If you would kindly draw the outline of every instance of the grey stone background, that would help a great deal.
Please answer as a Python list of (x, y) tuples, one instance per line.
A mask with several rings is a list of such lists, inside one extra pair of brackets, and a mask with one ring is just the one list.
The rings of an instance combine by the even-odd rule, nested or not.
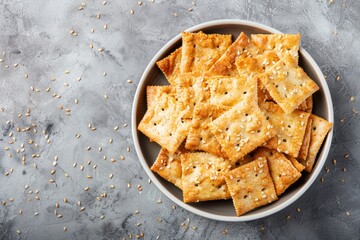
[[(32, 0), (0, 0), (0, 75), (0, 239), (127, 239), (141, 237), (148, 239), (220, 239), (360, 239), (360, 196), (359, 161), (360, 151), (359, 102), (360, 2), (352, 0), (316, 1), (218, 1), (212, 0), (186, 1), (144, 0), (140, 6), (136, 0), (96, 0), (79, 0)], [(140, 165), (133, 147), (129, 124), (133, 97), (142, 72), (152, 57), (167, 41), (187, 28), (206, 21), (226, 18), (246, 19), (268, 25), (287, 33), (301, 33), (303, 47), (312, 55), (326, 76), (334, 100), (335, 120), (333, 145), (324, 170), (310, 189), (294, 204), (274, 215), (260, 220), (243, 223), (230, 223), (213, 221), (192, 214), (178, 207), (173, 210), (173, 204), (151, 183)]]

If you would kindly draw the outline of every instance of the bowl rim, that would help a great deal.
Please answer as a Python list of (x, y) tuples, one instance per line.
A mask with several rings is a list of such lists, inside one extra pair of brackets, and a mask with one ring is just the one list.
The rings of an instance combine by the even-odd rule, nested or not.
[[(181, 32), (163, 46), (151, 60), (147, 66), (139, 82), (134, 98), (132, 109), (131, 123), (132, 125), (132, 133), (135, 149), (140, 162), (143, 168), (151, 180), (159, 189), (159, 190), (175, 203), (188, 211), (207, 218), (220, 221), (233, 222), (241, 222), (259, 219), (273, 214), (287, 207), (301, 197), (309, 188), (318, 176), (328, 157), (333, 135), (333, 127), (329, 132), (323, 146), (323, 155), (317, 160), (318, 164), (317, 168), (314, 168), (311, 176), (299, 190), (292, 196), (284, 202), (275, 207), (262, 212), (249, 215), (237, 216), (224, 216), (207, 212), (196, 208), (185, 203), (177, 198), (162, 185), (158, 180), (155, 175), (150, 169), (141, 150), (139, 142), (136, 118), (137, 109), (142, 85), (144, 84), (147, 77), (156, 63), (159, 57), (171, 46), (181, 39)], [(257, 28), (273, 33), (281, 33), (280, 31), (266, 25), (246, 20), (234, 19), (222, 19), (205, 22), (186, 29), (185, 31), (190, 32), (200, 31), (205, 28), (218, 26), (221, 25), (240, 25)], [(332, 99), (329, 89), (323, 74), (318, 65), (306, 50), (300, 47), (300, 52), (313, 68), (321, 83), (322, 89), (324, 93), (327, 109), (328, 121), (334, 123), (334, 117)]]

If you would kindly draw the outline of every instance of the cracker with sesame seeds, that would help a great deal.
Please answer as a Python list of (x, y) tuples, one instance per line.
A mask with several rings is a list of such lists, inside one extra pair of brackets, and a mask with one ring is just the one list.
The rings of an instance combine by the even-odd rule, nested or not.
[(297, 170), (300, 172), (302, 172), (305, 168), (305, 166), (300, 163), (297, 159), (291, 156), (287, 155), (286, 156)]
[(311, 135), (312, 120), (313, 119), (309, 118), (307, 123), (303, 140), (299, 153), (298, 158), (302, 160), (306, 160), (307, 155), (308, 155), (310, 143)]
[(188, 151), (182, 146), (180, 146), (178, 150), (173, 154), (170, 154), (166, 149), (162, 148), (161, 149), (159, 153), (157, 158), (150, 169), (155, 172), (163, 178), (177, 186), (178, 188), (182, 189), (181, 178), (182, 173), (181, 162), (180, 156), (186, 152)]
[(264, 158), (258, 158), (254, 160), (254, 161), (232, 170), (225, 174), (225, 179), (231, 195), (236, 212), (237, 216), (239, 216), (256, 208), (270, 203), (278, 199), (276, 194), (275, 189), (269, 170), (267, 160)]
[(271, 51), (275, 52), (279, 58), (281, 58), (288, 54), (294, 59), (298, 62), (298, 53), (300, 46), (300, 34), (251, 34), (251, 42), (254, 49), (249, 49), (250, 53), (257, 55), (267, 53), (265, 52)]
[(206, 34), (200, 31), (195, 33), (185, 32), (182, 33), (182, 52), (180, 69), (181, 73), (186, 73), (191, 72), (197, 74), (203, 74), (210, 69), (215, 62), (221, 57), (232, 43), (232, 35), (212, 34)]
[(223, 113), (229, 109), (227, 108), (216, 105), (203, 103), (198, 103), (195, 107), (194, 111), (193, 116), (191, 127), (187, 137), (185, 147), (191, 150), (201, 150), (212, 154), (221, 157), (227, 158), (226, 153), (222, 150), (221, 146), (209, 128), (209, 124)]
[(235, 65), (236, 59), (240, 57), (240, 56), (246, 48), (246, 47), (249, 43), (249, 40), (245, 33), (241, 32), (239, 36), (225, 52), (214, 64), (206, 74), (212, 76), (218, 75), (225, 76), (232, 76), (234, 77), (239, 75)]
[(275, 136), (276, 132), (271, 124), (267, 121), (265, 116), (258, 106), (256, 99), (250, 98), (245, 98), (244, 100), (216, 119), (210, 124), (210, 128), (219, 142), (223, 149), (232, 161), (240, 159)]
[(195, 152), (193, 153), (186, 153), (181, 155), (182, 175), (182, 181), (183, 199), (185, 203), (204, 201), (225, 199), (229, 199), (230, 195), (223, 175), (232, 168), (230, 161), (227, 160), (208, 153), (200, 152)]
[(315, 92), (319, 89), (319, 86), (312, 80), (309, 77), (303, 70), (302, 68), (298, 67), (296, 61), (290, 57), (292, 56), (287, 55), (272, 67), (267, 70), (262, 75), (261, 73), (259, 77), (262, 83), (266, 88), (274, 100), (286, 113), (290, 113)]
[(237, 77), (224, 77), (220, 76), (218, 77), (214, 77), (208, 78), (208, 83), (210, 90), (210, 103), (220, 105), (231, 107), (242, 101), (244, 98), (257, 99), (257, 78), (247, 78), (239, 76)]
[(265, 102), (260, 105), (260, 108), (263, 110), (266, 117), (273, 126), (277, 133), (273, 138), (266, 142), (264, 146), (290, 155), (297, 158), (302, 144), (306, 128), (306, 124), (310, 115), (311, 114), (297, 110), (293, 111), (291, 114), (287, 114), (276, 104), (272, 102)]
[(310, 118), (312, 119), (312, 126), (310, 143), (308, 155), (305, 161), (300, 160), (300, 161), (305, 167), (305, 171), (310, 172), (314, 166), (317, 154), (324, 140), (328, 133), (331, 129), (333, 125), (333, 123), (329, 122), (326, 120), (322, 118), (315, 115), (311, 114)]
[(166, 93), (162, 93), (156, 100), (158, 104), (150, 105), (138, 126), (138, 130), (149, 137), (150, 141), (154, 141), (171, 153), (174, 153), (185, 139), (191, 124), (191, 119), (187, 118), (190, 114), (190, 110), (186, 103), (182, 102), (178, 99), (185, 98), (190, 95), (189, 90), (185, 88), (178, 92), (180, 96), (176, 98)]
[(295, 168), (289, 159), (287, 159), (285, 155), (276, 151), (277, 150), (271, 150), (267, 148), (260, 148), (255, 152), (254, 158), (259, 158), (261, 157), (267, 159), (271, 177), (272, 177), (275, 187), (277, 196), (279, 196), (291, 185), (295, 182), (301, 177), (301, 173)]
[(181, 47), (177, 49), (168, 56), (157, 62), (156, 63), (159, 68), (164, 74), (169, 83), (173, 85), (174, 84), (173, 79), (177, 77), (180, 73), (180, 69), (181, 59), (182, 48)]

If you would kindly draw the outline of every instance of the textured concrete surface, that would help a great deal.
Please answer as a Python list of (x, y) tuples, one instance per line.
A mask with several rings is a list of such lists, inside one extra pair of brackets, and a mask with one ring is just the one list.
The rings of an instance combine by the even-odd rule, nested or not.
[[(360, 149), (359, 102), (360, 2), (348, 0), (320, 1), (220, 1), (208, 0), (196, 1), (195, 7), (191, 1), (145, 1), (139, 6), (136, 0), (107, 1), (105, 6), (101, 0), (84, 0), (85, 6), (79, 1), (44, 1), (0, 0), (0, 61), (0, 239), (126, 239), (140, 237), (150, 239), (209, 239), (358, 239), (360, 234), (360, 184), (359, 173)], [(324, 170), (307, 193), (289, 207), (273, 216), (247, 223), (225, 223), (205, 219), (179, 208), (173, 209), (173, 204), (151, 183), (138, 162), (133, 146), (129, 124), (133, 96), (142, 73), (151, 58), (166, 42), (186, 28), (202, 22), (225, 18), (239, 18), (263, 23), (288, 33), (301, 32), (302, 46), (313, 56), (326, 76), (333, 97), (335, 112), (335, 138)]]

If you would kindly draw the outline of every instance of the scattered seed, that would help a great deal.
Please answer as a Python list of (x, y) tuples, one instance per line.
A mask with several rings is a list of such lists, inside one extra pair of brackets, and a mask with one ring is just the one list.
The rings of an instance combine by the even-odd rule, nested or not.
[(134, 15), (132, 14), (134, 14), (134, 10), (131, 9), (130, 12), (130, 14)]
[(350, 215), (350, 214), (347, 210), (346, 213), (349, 217)]
[(161, 200), (157, 200), (157, 203), (162, 203), (162, 201)]
[(50, 174), (52, 175), (55, 174), (56, 171), (55, 170), (51, 170)]
[(102, 147), (100, 147), (98, 149), (100, 153), (102, 151)]
[(89, 189), (89, 187), (85, 187), (84, 190), (84, 191), (88, 191)]
[(66, 226), (65, 228), (64, 226), (63, 231), (66, 232), (68, 228)]
[(78, 104), (78, 99), (76, 97), (74, 100), (75, 105), (76, 104)]
[(81, 207), (80, 210), (80, 211), (84, 211), (85, 209), (85, 207)]
[(123, 160), (125, 160), (125, 157), (121, 155), (120, 154), (120, 159)]
[(79, 200), (77, 203), (78, 206), (81, 206), (81, 202)]
[(130, 152), (130, 147), (127, 147), (127, 152)]
[(39, 215), (39, 212), (35, 212), (34, 215), (37, 216)]
[(138, 1), (138, 5), (141, 6), (142, 4), (142, 2), (140, 1)]
[(16, 63), (12, 66), (17, 67), (18, 65), (18, 63)]
[(90, 175), (85, 176), (89, 179), (92, 179), (92, 176)]
[(107, 99), (108, 99), (108, 97), (105, 93), (104, 98)]
[(127, 83), (132, 83), (132, 80), (128, 79), (130, 80), (127, 80)]
[(103, 52), (104, 50), (104, 48), (99, 48), (98, 50), (99, 52)]
[(20, 235), (21, 233), (21, 231), (20, 230), (16, 230), (16, 233)]
[(336, 159), (333, 159), (332, 163), (333, 161), (333, 165), (335, 165), (336, 167), (337, 161)]
[(354, 102), (355, 101), (355, 97), (353, 96), (351, 96), (350, 99), (351, 102)]
[(91, 146), (88, 146), (87, 149), (87, 151), (91, 150)]
[(111, 180), (113, 178), (113, 174), (110, 174), (109, 177)]
[(118, 130), (119, 128), (120, 127), (116, 126), (114, 127), (114, 131)]
[(104, 24), (104, 30), (107, 30), (107, 24)]
[(93, 29), (95, 28), (91, 29), (91, 33), (94, 33), (95, 29)]
[(111, 137), (109, 140), (110, 145), (112, 142), (113, 144), (113, 139)]
[(102, 215), (101, 214), (100, 219), (104, 219), (105, 217), (106, 216)]
[(299, 208), (295, 209), (299, 212), (301, 212), (301, 209)]
[(131, 187), (130, 183), (127, 183), (127, 187), (130, 188)]
[(80, 139), (79, 138), (82, 136), (80, 134), (76, 134), (76, 138)]

